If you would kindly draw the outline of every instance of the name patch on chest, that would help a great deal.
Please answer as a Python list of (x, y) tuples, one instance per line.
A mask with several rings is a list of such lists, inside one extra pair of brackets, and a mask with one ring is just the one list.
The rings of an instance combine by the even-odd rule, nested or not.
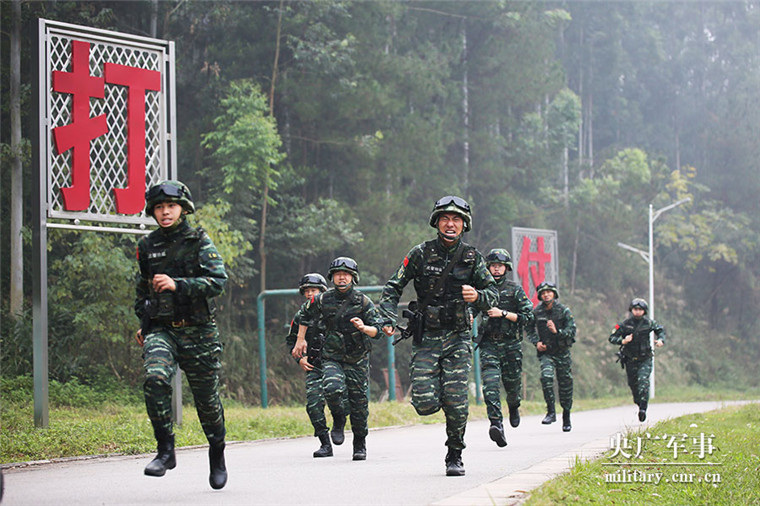
[(153, 251), (155, 252), (149, 252), (148, 255), (148, 259), (153, 259), (166, 257), (166, 251), (161, 251), (157, 252)]
[(427, 264), (424, 268), (426, 274), (439, 275), (443, 272), (444, 268), (440, 266), (433, 265)]

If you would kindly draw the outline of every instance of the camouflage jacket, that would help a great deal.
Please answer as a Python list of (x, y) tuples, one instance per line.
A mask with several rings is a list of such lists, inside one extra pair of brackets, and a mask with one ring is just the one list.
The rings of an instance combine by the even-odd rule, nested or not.
[[(192, 324), (201, 324), (212, 318), (215, 309), (212, 298), (222, 293), (227, 280), (227, 276), (223, 261), (212, 241), (202, 228), (191, 228), (185, 219), (175, 228), (171, 230), (157, 229), (137, 242), (137, 255), (139, 270), (136, 276), (136, 288), (135, 311), (138, 317), (142, 318), (148, 300), (155, 304), (160, 296), (168, 297), (166, 303), (171, 314), (156, 319), (163, 323), (185, 319)], [(152, 275), (160, 273), (169, 275), (176, 282), (176, 291), (160, 294), (154, 293), (151, 286)]]
[(313, 297), (304, 303), (299, 312), (301, 317), (299, 324), (312, 328), (316, 327), (324, 329), (325, 335), (322, 358), (349, 363), (357, 363), (369, 354), (371, 347), (369, 337), (355, 328), (350, 320), (355, 317), (361, 318), (365, 325), (374, 327), (379, 331), (374, 338), (379, 339), (382, 332), (382, 321), (378, 312), (371, 300), (365, 295), (352, 287), (348, 292), (343, 293), (334, 288), (328, 290)]
[[(533, 310), (534, 318), (534, 322), (527, 327), (527, 336), (531, 343), (536, 344), (540, 341), (547, 345), (548, 349), (545, 353), (554, 354), (558, 354), (567, 351), (575, 341), (576, 327), (573, 316), (569, 308), (555, 300), (552, 305), (551, 309), (548, 309), (544, 303), (540, 302)], [(546, 327), (546, 322), (549, 320), (553, 321), (557, 330), (556, 334), (549, 331)]]
[[(533, 306), (521, 286), (505, 277), (500, 282), (495, 283), (499, 291), (498, 304), (494, 307), (517, 314), (517, 321), (513, 322), (504, 317), (492, 318), (488, 316), (487, 311), (483, 311), (483, 325), (479, 329), (480, 341), (486, 340), (499, 341), (507, 339), (515, 339), (522, 340), (522, 330), (534, 322)], [(481, 311), (473, 306), (473, 316), (477, 316)]]
[[(494, 280), (487, 268), (484, 258), (474, 247), (460, 241), (448, 248), (437, 238), (415, 246), (406, 256), (397, 270), (385, 285), (379, 305), (381, 314), (385, 320), (386, 324), (395, 326), (397, 321), (398, 303), (405, 287), (409, 282), (413, 281), (418, 303), (430, 299), (429, 307), (444, 308), (448, 315), (448, 323), (443, 323), (441, 327), (461, 330), (470, 327), (468, 304), (464, 302), (461, 291), (462, 285), (466, 284), (474, 287), (478, 293), (478, 299), (471, 305), (483, 311), (498, 304), (498, 291)], [(439, 278), (456, 252), (460, 244), (465, 248), (459, 261), (453, 268), (437, 293), (432, 293)], [(426, 311), (426, 327), (430, 328), (428, 317), (430, 311)]]
[(649, 336), (651, 331), (655, 333), (656, 339), (660, 339), (664, 342), (666, 338), (666, 333), (664, 328), (655, 321), (644, 316), (639, 318), (630, 317), (623, 322), (616, 325), (609, 337), (610, 344), (621, 345), (624, 338), (630, 334), (634, 335), (633, 340), (622, 347), (623, 354), (627, 357), (632, 358), (651, 355), (652, 351)]

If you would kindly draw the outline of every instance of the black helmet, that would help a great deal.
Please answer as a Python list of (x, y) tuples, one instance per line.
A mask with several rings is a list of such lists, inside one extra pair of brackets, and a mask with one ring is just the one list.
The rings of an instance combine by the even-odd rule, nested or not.
[(359, 270), (358, 265), (355, 260), (349, 257), (338, 257), (331, 262), (327, 275), (328, 280), (332, 281), (333, 273), (339, 271), (345, 271), (351, 273), (355, 284), (359, 282)]
[(647, 301), (641, 298), (634, 298), (631, 302), (629, 307), (629, 311), (630, 311), (634, 308), (639, 308), (643, 310), (644, 310), (644, 314), (647, 314), (648, 310), (648, 306)]
[(485, 259), (487, 266), (490, 266), (491, 264), (498, 263), (505, 265), (509, 271), (513, 271), (513, 267), (510, 254), (506, 249), (498, 248), (489, 251)]
[(463, 232), (467, 232), (471, 230), (472, 226), (472, 218), (470, 205), (463, 199), (459, 197), (449, 195), (442, 198), (435, 202), (429, 221), (430, 227), (437, 228), (437, 222), (440, 214), (452, 212), (458, 214), (463, 217), (464, 223)]
[(559, 293), (556, 284), (552, 282), (544, 281), (536, 287), (536, 295), (540, 298), (542, 292), (547, 290), (554, 292), (555, 299), (559, 299)]
[(146, 202), (145, 213), (151, 215), (156, 204), (163, 202), (176, 202), (182, 206), (186, 213), (191, 214), (195, 212), (195, 208), (190, 190), (185, 184), (179, 181), (167, 180), (152, 186), (146, 191), (145, 198)]
[(317, 288), (322, 292), (327, 291), (327, 283), (322, 275), (318, 273), (308, 273), (303, 276), (299, 284), (299, 292), (303, 295), (305, 289), (310, 287)]

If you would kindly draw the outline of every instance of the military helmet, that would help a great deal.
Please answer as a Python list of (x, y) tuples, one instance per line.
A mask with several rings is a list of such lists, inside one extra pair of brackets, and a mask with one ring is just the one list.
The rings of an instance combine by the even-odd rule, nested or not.
[(629, 307), (629, 311), (630, 311), (634, 308), (639, 308), (643, 310), (646, 315), (648, 312), (648, 305), (645, 299), (639, 298), (634, 298), (631, 302)]
[(440, 214), (453, 212), (462, 216), (464, 223), (463, 232), (467, 232), (471, 230), (472, 226), (472, 218), (470, 205), (463, 199), (459, 197), (449, 195), (442, 198), (435, 202), (429, 221), (430, 227), (437, 228), (437, 222)]
[(166, 180), (152, 186), (146, 191), (145, 198), (146, 202), (145, 213), (152, 216), (154, 207), (161, 202), (177, 202), (189, 214), (195, 213), (195, 208), (190, 190), (184, 183), (174, 180)]
[(556, 284), (548, 281), (544, 281), (536, 287), (536, 295), (540, 298), (542, 292), (547, 290), (554, 292), (555, 299), (559, 299), (559, 293)]
[(506, 249), (498, 248), (490, 250), (485, 258), (487, 266), (489, 266), (492, 264), (499, 263), (505, 265), (509, 271), (513, 271), (513, 267), (510, 254)]
[(327, 275), (328, 280), (332, 281), (333, 273), (339, 271), (343, 271), (351, 273), (355, 283), (359, 283), (359, 270), (357, 262), (353, 259), (349, 257), (336, 257), (331, 263)]
[(303, 276), (299, 284), (299, 292), (303, 295), (305, 289), (310, 287), (317, 288), (322, 292), (327, 291), (327, 283), (325, 279), (321, 274), (317, 273), (308, 273)]

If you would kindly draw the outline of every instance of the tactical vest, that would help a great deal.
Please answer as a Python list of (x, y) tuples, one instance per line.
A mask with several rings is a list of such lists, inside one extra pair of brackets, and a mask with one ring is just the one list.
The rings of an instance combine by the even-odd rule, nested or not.
[(633, 333), (633, 339), (630, 343), (623, 345), (623, 354), (630, 359), (637, 360), (652, 356), (652, 349), (650, 345), (650, 336), (651, 324), (648, 318), (645, 316), (639, 319), (629, 318), (624, 322), (620, 329), (622, 337)]
[[(146, 237), (145, 246), (150, 278), (156, 274), (165, 274), (173, 278), (188, 278), (199, 277), (203, 275), (200, 264), (200, 248), (206, 233), (201, 227), (194, 229), (188, 227), (171, 235), (170, 241), (162, 231), (156, 231)], [(191, 298), (188, 294), (166, 291), (157, 294), (151, 289), (150, 301), (152, 309), (151, 320), (163, 324), (200, 325), (212, 319), (215, 312), (215, 304), (213, 299), (199, 298)]]
[[(520, 328), (517, 322), (513, 322), (504, 317), (496, 318), (492, 318), (484, 314), (485, 325), (482, 331), (484, 338), (494, 341), (501, 341), (507, 339), (517, 339), (522, 340), (522, 333), (519, 332)], [(517, 313), (519, 309), (514, 297), (516, 289), (519, 285), (513, 281), (508, 279), (503, 279), (501, 283), (498, 283), (499, 293), (499, 303), (497, 307), (510, 312)]]
[(356, 363), (370, 352), (371, 344), (368, 336), (357, 329), (349, 320), (354, 317), (362, 317), (365, 309), (370, 302), (369, 298), (358, 290), (352, 289), (351, 293), (347, 294), (348, 302), (343, 310), (345, 298), (338, 298), (336, 288), (318, 295), (315, 299), (325, 331), (326, 339), (323, 353), (325, 358), (330, 358), (351, 363)]
[[(426, 329), (433, 331), (441, 329), (452, 329), (458, 331), (470, 329), (470, 320), (467, 304), (462, 297), (462, 285), (471, 284), (474, 276), (477, 258), (477, 250), (472, 246), (462, 242), (463, 251), (460, 260), (452, 269), (439, 292), (433, 295), (424, 315)], [(447, 264), (447, 258), (441, 255), (437, 244), (439, 240), (435, 239), (424, 243), (422, 257), (422, 272), (415, 280), (415, 288), (419, 302), (429, 297)]]
[[(547, 309), (542, 301), (534, 310), (536, 328), (540, 341), (547, 345), (547, 349), (546, 353), (553, 355), (566, 352), (570, 347), (572, 343), (568, 343), (566, 337), (560, 335), (561, 330), (563, 329), (566, 323), (563, 318), (564, 311), (565, 307), (555, 300), (551, 309)], [(553, 333), (548, 329), (547, 324), (548, 320), (552, 320), (555, 324), (558, 333)], [(539, 352), (540, 356), (544, 352)]]

